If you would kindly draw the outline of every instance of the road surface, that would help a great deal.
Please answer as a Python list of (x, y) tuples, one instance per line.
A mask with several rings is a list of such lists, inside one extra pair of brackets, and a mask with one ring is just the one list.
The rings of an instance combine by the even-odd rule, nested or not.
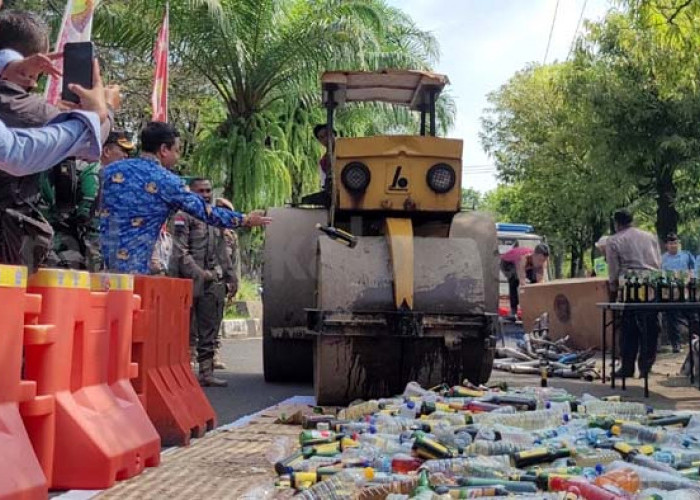
[(216, 376), (228, 380), (228, 388), (205, 388), (206, 393), (217, 414), (219, 425), (227, 424), (241, 417), (261, 410), (294, 395), (313, 395), (313, 389), (311, 385), (268, 383), (264, 382), (262, 362), (262, 338), (251, 339), (233, 340), (226, 339), (222, 341), (222, 357), (227, 366), (227, 370), (216, 370)]
[[(205, 391), (217, 413), (219, 425), (227, 424), (241, 417), (261, 410), (292, 396), (299, 395), (313, 395), (312, 385), (268, 383), (264, 381), (262, 367), (262, 338), (239, 340), (223, 340), (222, 358), (229, 368), (224, 371), (217, 371), (217, 376), (226, 379), (230, 385), (226, 388), (206, 388)], [(653, 374), (650, 378), (650, 398), (645, 402), (657, 408), (670, 408), (679, 406), (690, 409), (700, 409), (700, 391), (689, 386), (687, 378), (675, 376), (683, 355), (660, 354), (654, 367)], [(587, 392), (597, 396), (616, 394), (635, 400), (643, 400), (641, 381), (637, 379), (628, 379), (629, 389), (624, 392), (619, 389), (613, 390), (599, 382), (589, 383), (583, 381), (553, 378), (549, 380), (551, 386), (564, 388), (579, 396)], [(505, 380), (512, 386), (539, 385), (539, 377), (494, 371), (492, 375), (492, 381)]]

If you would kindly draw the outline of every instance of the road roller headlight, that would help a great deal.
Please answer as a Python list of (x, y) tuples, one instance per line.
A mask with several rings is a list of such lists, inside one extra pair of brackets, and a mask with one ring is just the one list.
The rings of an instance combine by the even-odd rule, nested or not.
[(341, 179), (343, 184), (348, 191), (355, 193), (363, 193), (367, 188), (371, 179), (371, 174), (369, 168), (364, 163), (358, 162), (351, 162), (344, 167), (341, 173)]
[(427, 177), (427, 182), (430, 188), (437, 193), (440, 194), (447, 193), (454, 188), (456, 181), (456, 174), (454, 169), (449, 165), (444, 163), (440, 163), (433, 166), (428, 170)]

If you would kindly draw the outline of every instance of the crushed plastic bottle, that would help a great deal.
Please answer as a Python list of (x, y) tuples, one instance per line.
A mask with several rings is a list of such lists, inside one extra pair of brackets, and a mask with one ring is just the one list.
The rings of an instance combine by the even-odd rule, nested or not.
[(606, 475), (616, 471), (623, 470), (636, 474), (639, 482), (639, 487), (643, 489), (650, 488), (659, 488), (665, 490), (674, 490), (686, 488), (700, 492), (700, 482), (690, 480), (678, 475), (670, 474), (665, 472), (648, 469), (649, 468), (626, 462), (618, 461), (610, 464), (606, 469)]
[(641, 403), (627, 402), (620, 402), (596, 400), (587, 401), (583, 406), (587, 414), (591, 415), (610, 416), (626, 419), (638, 419), (647, 415), (647, 406)]
[(481, 424), (500, 424), (520, 428), (526, 430), (533, 430), (557, 427), (562, 424), (564, 417), (564, 412), (557, 408), (552, 409), (539, 410), (510, 414), (500, 414), (488, 413), (474, 414), (473, 419), (474, 423)]
[[(573, 495), (596, 500), (648, 500), (641, 495), (654, 488), (665, 493), (658, 498), (692, 498), (674, 496), (676, 491), (700, 493), (700, 420), (697, 413), (665, 411), (649, 413), (646, 405), (618, 400), (605, 400), (586, 396), (577, 399), (563, 390), (554, 388), (492, 389), (464, 385), (427, 390), (410, 382), (402, 396), (358, 403), (334, 415), (314, 415), (315, 426), (302, 430), (298, 441), (283, 438), (272, 443), (265, 454), (279, 475), (277, 489), (293, 489), (301, 499), (410, 498), (443, 500), (505, 494), (519, 498), (569, 498)], [(247, 492), (265, 499), (271, 495), (266, 489)]]

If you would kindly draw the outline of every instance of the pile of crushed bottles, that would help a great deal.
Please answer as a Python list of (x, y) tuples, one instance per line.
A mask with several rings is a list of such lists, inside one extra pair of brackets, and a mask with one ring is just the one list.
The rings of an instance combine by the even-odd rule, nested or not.
[(427, 500), (516, 496), (521, 498), (611, 500), (634, 499), (700, 499), (700, 412), (655, 411), (641, 403), (599, 399), (586, 395), (578, 399), (560, 388), (531, 387), (507, 391), (505, 386), (488, 388), (471, 386), (442, 387), (428, 390), (411, 381), (401, 396), (357, 403), (330, 415), (321, 413), (305, 416), (297, 449), (274, 463), (278, 477), (273, 498), (293, 496), (302, 499), (414, 499)]

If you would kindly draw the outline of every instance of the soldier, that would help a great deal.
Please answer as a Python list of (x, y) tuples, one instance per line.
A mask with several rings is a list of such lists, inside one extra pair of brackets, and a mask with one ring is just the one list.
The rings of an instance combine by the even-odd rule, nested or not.
[[(190, 343), (191, 354), (196, 349), (200, 375), (199, 379), (201, 386), (226, 387), (227, 381), (214, 377), (214, 360), (217, 338), (223, 316), (226, 298), (236, 291), (237, 284), (225, 235), (223, 229), (213, 227), (186, 213), (180, 212), (174, 217), (174, 243), (170, 269), (180, 277), (192, 279), (194, 288), (191, 318)], [(212, 187), (209, 180), (198, 178), (190, 180), (190, 189), (193, 193), (198, 194), (209, 204), (212, 200)]]
[(116, 161), (126, 159), (135, 147), (123, 130), (113, 130), (109, 135), (104, 147), (99, 163), (91, 163), (69, 160), (58, 165), (42, 176), (41, 184), (42, 206), (44, 214), (54, 230), (53, 245), (46, 262), (49, 266), (76, 269), (86, 269), (94, 273), (103, 269), (99, 243), (99, 219), (96, 215), (100, 182), (100, 166), (104, 167)]

